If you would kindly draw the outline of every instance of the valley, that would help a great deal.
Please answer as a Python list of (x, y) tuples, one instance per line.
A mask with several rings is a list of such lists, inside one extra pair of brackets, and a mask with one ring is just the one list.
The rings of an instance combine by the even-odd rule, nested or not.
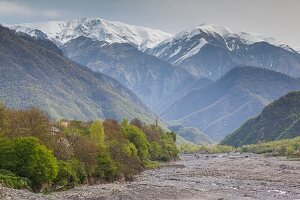
[(23, 190), (21, 191), (0, 187), (1, 197), (18, 200), (24, 199), (37, 200), (55, 200), (70, 199), (74, 200), (85, 199), (93, 200), (100, 199), (121, 199), (125, 200), (134, 199), (143, 199), (147, 200), (154, 199), (162, 199), (209, 200), (218, 199), (227, 200), (235, 199), (244, 200), (261, 199), (270, 200), (285, 199), (287, 200), (300, 198), (300, 161), (292, 161), (282, 157), (266, 157), (262, 155), (250, 154), (230, 153), (228, 154), (196, 154), (198, 155), (191, 154), (181, 155), (179, 161), (168, 164), (160, 169), (148, 170), (137, 176), (133, 182), (119, 182), (88, 186), (80, 186), (70, 190), (62, 192), (56, 192), (48, 195), (36, 194)]
[(108, 1), (74, 1), (0, 0), (0, 200), (156, 200), (300, 200), (300, 42), (298, 25), (300, 1), (244, 0), (210, 1), (206, 0)]
[[(190, 142), (197, 144), (202, 144), (221, 141), (227, 136), (235, 131), (249, 119), (258, 115), (264, 107), (289, 92), (300, 89), (300, 82), (298, 78), (300, 73), (300, 54), (287, 44), (270, 36), (236, 30), (223, 26), (211, 24), (202, 24), (182, 31), (176, 34), (170, 34), (162, 31), (115, 21), (110, 21), (100, 18), (88, 18), (84, 17), (77, 19), (6, 25), (18, 35), (27, 35), (37, 40), (53, 42), (64, 57), (73, 61), (92, 71), (108, 76), (120, 83), (124, 89), (112, 88), (124, 91), (127, 101), (113, 97), (105, 98), (104, 102), (114, 102), (113, 105), (98, 105), (104, 101), (96, 102), (99, 96), (107, 96), (101, 91), (97, 91), (97, 95), (92, 95), (92, 100), (84, 99), (74, 105), (69, 105), (69, 102), (63, 102), (63, 111), (69, 111), (68, 115), (59, 113), (56, 100), (47, 100), (48, 104), (40, 106), (56, 118), (66, 117), (75, 119), (92, 120), (98, 117), (120, 119), (125, 117), (131, 119), (138, 117), (149, 123), (153, 122), (153, 114), (157, 115), (165, 127), (182, 126), (180, 135)], [(27, 106), (28, 102), (17, 101), (13, 100), (14, 106), (22, 107)], [(93, 110), (88, 111), (86, 100), (94, 102)], [(133, 101), (135, 105), (142, 103), (137, 111), (129, 104)], [(69, 107), (76, 107), (79, 112), (73, 113)], [(129, 92), (125, 88), (133, 92), (136, 96), (130, 98)], [(102, 113), (94, 112), (98, 107), (102, 108)], [(10, 102), (3, 94), (3, 100)], [(89, 93), (88, 89), (83, 93)], [(126, 109), (128, 113), (121, 111)]]

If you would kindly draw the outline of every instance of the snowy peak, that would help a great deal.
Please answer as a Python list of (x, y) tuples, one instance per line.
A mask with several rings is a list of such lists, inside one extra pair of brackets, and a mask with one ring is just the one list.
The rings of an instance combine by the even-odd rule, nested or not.
[(253, 44), (259, 42), (266, 42), (275, 46), (286, 48), (287, 50), (291, 50), (291, 48), (287, 45), (275, 39), (275, 38), (257, 34), (240, 31), (236, 31), (227, 27), (210, 24), (202, 24), (196, 28), (210, 34), (217, 34), (223, 37), (225, 41), (231, 38), (235, 38), (239, 39), (245, 44)]
[(121, 22), (114, 21), (110, 21), (99, 18), (82, 18), (78, 19), (69, 20), (61, 21), (53, 21), (34, 23), (27, 23), (8, 26), (18, 32), (23, 32), (33, 36), (37, 37), (35, 30), (38, 30), (46, 34), (51, 40), (60, 45), (65, 43), (80, 36), (84, 36), (90, 38), (94, 40), (105, 41), (109, 43), (128, 43), (132, 44), (142, 50), (153, 47), (164, 40), (170, 37), (172, 35), (161, 31), (139, 26), (135, 26), (126, 24)]
[(287, 45), (271, 37), (250, 33), (239, 31), (235, 31), (229, 28), (223, 26), (219, 26), (210, 24), (202, 24), (192, 29), (183, 31), (167, 39), (152, 49), (151, 49), (149, 53), (154, 55), (176, 65), (180, 65), (183, 61), (192, 56), (196, 54), (208, 43), (222, 47), (232, 51), (238, 50), (240, 47), (249, 45), (260, 42), (266, 42), (274, 46), (276, 46), (292, 52), (296, 52)]

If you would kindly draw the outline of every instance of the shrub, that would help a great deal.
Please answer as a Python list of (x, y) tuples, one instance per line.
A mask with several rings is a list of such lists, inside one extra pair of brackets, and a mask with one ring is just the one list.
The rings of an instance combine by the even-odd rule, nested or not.
[(39, 190), (44, 183), (50, 183), (56, 178), (58, 171), (58, 166), (57, 159), (53, 155), (53, 153), (44, 146), (38, 143), (38, 139), (31, 137), (23, 138), (6, 139), (4, 138), (0, 139), (0, 168), (10, 170), (17, 175), (20, 176), (29, 178), (32, 182), (35, 189)]
[(118, 169), (116, 163), (113, 161), (108, 153), (104, 151), (102, 151), (97, 158), (97, 168), (96, 172), (97, 176), (108, 181), (112, 181), (116, 178), (118, 173)]
[(87, 174), (84, 164), (77, 159), (72, 159), (68, 161), (68, 163), (73, 171), (75, 172), (76, 176), (76, 183), (86, 183), (87, 181)]
[(0, 170), (0, 184), (4, 185), (2, 186), (10, 187), (16, 189), (31, 189), (31, 181), (27, 178), (17, 176), (11, 172), (6, 170)]
[(149, 144), (151, 145), (150, 146), (149, 150), (150, 154), (150, 159), (153, 160), (161, 160), (162, 154), (163, 153), (161, 145), (157, 142), (153, 142)]
[(175, 143), (176, 139), (176, 136), (174, 136), (174, 133), (170, 132), (172, 133), (166, 133), (162, 135), (162, 151), (163, 151), (162, 155), (161, 160), (166, 162), (167, 161), (178, 159), (178, 155), (179, 151)]
[(147, 161), (149, 158), (149, 143), (146, 136), (140, 129), (133, 125), (126, 123), (127, 124), (123, 124), (123, 129), (125, 134), (130, 142), (134, 144), (137, 150), (137, 153), (141, 161)]
[(55, 180), (55, 184), (57, 187), (65, 189), (66, 188), (70, 188), (76, 185), (78, 181), (76, 176), (76, 172), (69, 163), (62, 161), (60, 161), (58, 162), (59, 168), (58, 174)]
[(96, 121), (92, 123), (89, 129), (90, 133), (90, 135), (93, 141), (100, 147), (104, 146), (104, 142), (105, 138), (104, 129), (103, 123), (99, 121)]

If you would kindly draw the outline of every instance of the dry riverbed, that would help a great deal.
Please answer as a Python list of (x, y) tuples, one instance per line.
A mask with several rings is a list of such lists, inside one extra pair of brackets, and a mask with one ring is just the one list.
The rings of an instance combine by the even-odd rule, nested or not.
[(141, 175), (137, 176), (135, 181), (126, 183), (115, 183), (90, 186), (82, 186), (66, 191), (53, 193), (48, 195), (36, 194), (22, 190), (16, 190), (0, 187), (0, 199), (14, 199), (12, 200), (35, 199), (53, 200), (68, 199), (73, 200), (86, 199), (91, 200), (120, 199), (124, 200), (131, 199), (141, 200), (160, 199), (202, 199), (207, 200), (212, 199), (216, 200), (235, 199), (240, 200), (261, 199), (266, 200), (287, 199), (300, 200), (300, 161), (290, 161), (285, 158), (265, 157), (261, 155), (247, 154), (232, 154), (208, 155), (181, 155), (181, 160), (170, 164), (159, 169), (144, 171)]

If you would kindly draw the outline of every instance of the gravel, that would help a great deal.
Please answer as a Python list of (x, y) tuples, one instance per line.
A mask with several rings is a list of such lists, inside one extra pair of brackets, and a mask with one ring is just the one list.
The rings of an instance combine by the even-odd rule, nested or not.
[(249, 154), (230, 153), (230, 154), (209, 155), (199, 154), (180, 155), (181, 160), (164, 166), (159, 169), (145, 171), (135, 178), (134, 182), (126, 182), (105, 184), (88, 186), (81, 186), (67, 191), (59, 192), (55, 192), (47, 195), (41, 194), (35, 194), (25, 190), (17, 190), (5, 188), (0, 186), (0, 199), (4, 199), (21, 200), (25, 199), (57, 200), (67, 199), (78, 200), (82, 199), (95, 200), (104, 200), (108, 199), (119, 200), (135, 199), (137, 200), (172, 199), (194, 200), (192, 199), (217, 200), (249, 200), (253, 199), (274, 200), (281, 199), (290, 200), (300, 200), (300, 161), (290, 161), (282, 157), (265, 157), (261, 155)]

